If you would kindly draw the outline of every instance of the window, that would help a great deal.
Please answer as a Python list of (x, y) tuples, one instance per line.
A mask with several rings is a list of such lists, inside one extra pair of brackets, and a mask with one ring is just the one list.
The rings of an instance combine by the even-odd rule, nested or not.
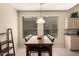
[(30, 34), (36, 35), (37, 33), (37, 26), (36, 22), (37, 18), (36, 17), (26, 18), (24, 17), (22, 18), (23, 22), (23, 37), (24, 37)]
[(48, 17), (44, 17), (46, 23), (44, 25), (44, 35), (50, 34), (51, 35), (55, 37), (57, 37), (58, 31), (58, 17), (56, 15), (55, 17), (53, 16), (54, 17), (50, 16)]
[[(30, 34), (37, 35), (37, 22), (36, 24), (37, 17), (30, 17), (26, 18), (28, 17), (24, 17), (22, 18), (23, 22), (23, 37), (24, 37)], [(44, 17), (44, 19), (46, 23), (44, 25), (44, 35), (50, 34), (51, 35), (55, 37), (57, 37), (58, 31), (58, 17), (54, 17), (50, 16), (52, 17)]]

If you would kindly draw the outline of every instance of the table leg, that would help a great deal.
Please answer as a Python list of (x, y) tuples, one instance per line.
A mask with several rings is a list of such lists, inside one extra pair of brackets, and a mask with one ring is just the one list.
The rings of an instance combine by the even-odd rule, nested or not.
[(49, 56), (52, 56), (52, 46), (50, 46), (49, 51)]
[(38, 56), (41, 56), (41, 52), (40, 45), (38, 51)]
[(38, 56), (41, 56), (41, 51), (38, 51)]
[(26, 56), (29, 56), (29, 46), (27, 46), (26, 49)]

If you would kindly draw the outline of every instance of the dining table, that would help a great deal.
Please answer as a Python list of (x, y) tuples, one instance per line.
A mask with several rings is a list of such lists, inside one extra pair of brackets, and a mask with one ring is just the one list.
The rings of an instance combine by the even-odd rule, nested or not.
[[(40, 48), (41, 47), (45, 46), (49, 48), (49, 52), (48, 50), (49, 54), (49, 56), (52, 56), (52, 48), (53, 42), (45, 35), (41, 38), (43, 39), (38, 39), (38, 36), (37, 35), (33, 35), (26, 43), (25, 41), (26, 51), (26, 56), (30, 56), (29, 55), (30, 48), (28, 47), (33, 46), (38, 46)], [(38, 52), (38, 56), (41, 56), (41, 50), (39, 49)]]

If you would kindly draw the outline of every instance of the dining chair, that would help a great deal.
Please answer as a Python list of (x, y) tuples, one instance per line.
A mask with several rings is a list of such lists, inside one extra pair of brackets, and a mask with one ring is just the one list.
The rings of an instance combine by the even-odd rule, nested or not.
[(47, 33), (47, 37), (53, 42), (54, 42), (55, 38), (52, 36), (48, 34)]
[(29, 35), (25, 37), (25, 42), (27, 42), (32, 36), (32, 34)]

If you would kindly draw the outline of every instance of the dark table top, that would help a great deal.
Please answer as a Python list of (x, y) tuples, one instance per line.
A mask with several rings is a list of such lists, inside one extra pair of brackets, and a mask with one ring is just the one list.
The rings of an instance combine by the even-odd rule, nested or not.
[(45, 36), (41, 39), (37, 39), (37, 36), (33, 35), (35, 36), (31, 36), (33, 37), (31, 38), (26, 42), (25, 41), (25, 45), (34, 44), (48, 44), (53, 45), (52, 41), (46, 36)]

